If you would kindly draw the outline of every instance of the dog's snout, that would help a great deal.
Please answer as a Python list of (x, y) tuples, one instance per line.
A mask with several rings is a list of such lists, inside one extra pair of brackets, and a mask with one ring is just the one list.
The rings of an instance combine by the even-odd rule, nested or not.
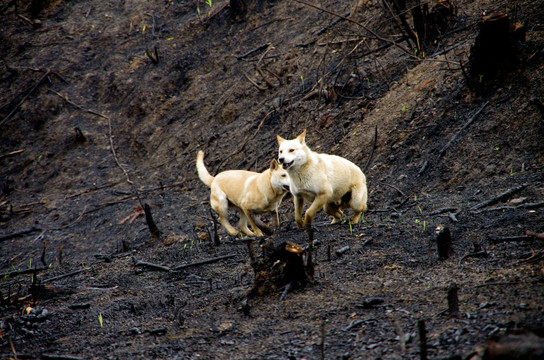
[(283, 165), (284, 159), (283, 157), (279, 157), (278, 160), (278, 161), (281, 165), (282, 163)]

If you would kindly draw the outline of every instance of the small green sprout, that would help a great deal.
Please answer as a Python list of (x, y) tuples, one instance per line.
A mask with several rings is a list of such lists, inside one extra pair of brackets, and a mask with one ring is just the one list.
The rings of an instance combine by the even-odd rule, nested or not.
[(103, 326), (103, 318), (101, 313), (99, 313), (98, 318), (101, 329)]
[(305, 91), (305, 87), (304, 78), (302, 74), (300, 77), (302, 86), (303, 92)]
[(404, 105), (402, 108), (402, 112), (405, 113), (407, 110), (406, 106)]

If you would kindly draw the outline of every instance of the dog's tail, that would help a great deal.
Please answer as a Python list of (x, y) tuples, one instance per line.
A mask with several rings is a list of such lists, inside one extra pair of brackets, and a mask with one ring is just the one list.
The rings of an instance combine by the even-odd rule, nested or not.
[(206, 168), (203, 160), (204, 156), (204, 152), (202, 151), (198, 151), (196, 162), (197, 171), (199, 177), (203, 183), (210, 187), (214, 179), (214, 177), (210, 175)]

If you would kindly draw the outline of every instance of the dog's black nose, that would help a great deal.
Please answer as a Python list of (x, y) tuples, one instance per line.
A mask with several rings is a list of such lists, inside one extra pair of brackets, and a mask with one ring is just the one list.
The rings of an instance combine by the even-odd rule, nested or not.
[(284, 160), (284, 158), (280, 157), (279, 156), (278, 161), (280, 164), (283, 164)]

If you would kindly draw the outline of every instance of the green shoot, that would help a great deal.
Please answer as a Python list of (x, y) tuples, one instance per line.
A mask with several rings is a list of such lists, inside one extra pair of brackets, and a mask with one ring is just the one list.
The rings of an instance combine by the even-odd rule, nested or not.
[(305, 86), (304, 79), (303, 75), (300, 76), (302, 87), (303, 93), (305, 90)]
[(103, 327), (103, 320), (102, 315), (100, 312), (98, 316), (99, 323), (101, 328)]

